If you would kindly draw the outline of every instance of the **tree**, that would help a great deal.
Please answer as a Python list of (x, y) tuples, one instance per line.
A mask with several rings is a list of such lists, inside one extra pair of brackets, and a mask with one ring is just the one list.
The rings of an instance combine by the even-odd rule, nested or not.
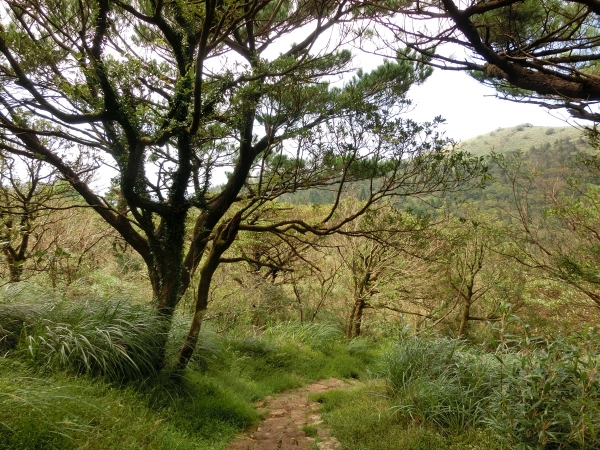
[[(511, 100), (539, 104), (549, 108), (566, 107), (573, 116), (596, 122), (600, 121), (600, 116), (595, 107), (600, 99), (600, 82), (598, 70), (600, 36), (598, 26), (600, 3), (596, 0), (516, 0), (464, 1), (443, 0), (439, 1), (417, 1), (401, 7), (401, 11), (416, 20), (409, 27), (396, 20), (385, 19), (386, 25), (393, 30), (395, 38), (427, 59), (431, 58), (431, 64), (445, 69), (469, 71), (478, 80), (497, 89), (501, 97)], [(458, 44), (464, 47), (466, 55), (457, 54), (450, 56), (437, 50), (444, 44)]]
[(69, 196), (73, 193), (68, 184), (60, 183), (56, 172), (38, 160), (32, 160), (18, 156), (13, 158), (0, 155), (0, 243), (9, 275), (9, 282), (18, 282), (22, 279), (26, 263), (30, 260), (42, 260), (44, 255), (53, 250), (53, 242), (48, 242), (47, 235), (59, 219), (54, 212), (70, 207)]
[(577, 176), (558, 184), (554, 182), (546, 187), (545, 196), (531, 194), (536, 189), (544, 172), (534, 171), (521, 154), (504, 156), (496, 155), (495, 160), (503, 172), (513, 192), (513, 206), (508, 212), (512, 220), (510, 235), (518, 251), (509, 254), (525, 266), (539, 271), (551, 279), (567, 284), (588, 300), (579, 305), (585, 307), (590, 300), (596, 308), (600, 307), (600, 279), (597, 273), (597, 268), (600, 261), (598, 252), (600, 241), (600, 190), (597, 184), (589, 181), (596, 179), (600, 163), (597, 157), (584, 154), (581, 158), (582, 165), (576, 171)]
[(409, 212), (402, 211), (389, 201), (370, 209), (358, 220), (346, 225), (340, 235), (333, 240), (337, 248), (337, 256), (342, 262), (341, 268), (346, 272), (345, 281), (349, 306), (347, 305), (345, 329), (347, 338), (351, 339), (361, 335), (366, 309), (378, 309), (387, 307), (385, 297), (391, 290), (391, 296), (396, 297), (397, 277), (401, 276), (402, 254), (418, 251), (420, 236), (429, 223), (427, 218), (415, 216)]
[(513, 310), (517, 308), (525, 283), (523, 272), (502, 253), (506, 252), (507, 240), (500, 229), (492, 224), (497, 220), (487, 215), (468, 212), (465, 216), (451, 221), (449, 226), (442, 231), (446, 246), (442, 260), (442, 269), (445, 273), (443, 280), (448, 286), (452, 296), (456, 299), (455, 306), (460, 305), (459, 323), (457, 333), (458, 338), (467, 336), (469, 323), (473, 321), (493, 321), (501, 319), (498, 313), (504, 303), (512, 305)]
[[(431, 128), (398, 119), (409, 85), (424, 80), (431, 71), (420, 65), (391, 60), (371, 73), (361, 73), (342, 87), (332, 87), (328, 80), (351, 69), (351, 53), (342, 46), (358, 38), (366, 22), (379, 14), (363, 7), (361, 2), (244, 0), (190, 2), (182, 0), (100, 0), (96, 2), (57, 1), (29, 2), (10, 0), (5, 3), (11, 21), (0, 27), (0, 71), (3, 85), (0, 95), (0, 148), (8, 152), (41, 159), (55, 167), (89, 205), (142, 257), (148, 269), (157, 312), (165, 321), (165, 344), (173, 313), (201, 263), (196, 311), (189, 335), (179, 360), (183, 367), (191, 355), (206, 305), (207, 288), (221, 258), (241, 228), (253, 210), (282, 194), (316, 186), (341, 187), (359, 179), (387, 178), (371, 197), (371, 203), (393, 192), (401, 181), (419, 183), (418, 173), (406, 180), (394, 175), (407, 163), (398, 159), (409, 147), (424, 155), (411, 164), (428, 174), (430, 186), (457, 185), (478, 173), (477, 165), (460, 154), (447, 155), (446, 144)], [(119, 201), (108, 201), (87, 180), (75, 162), (84, 159), (115, 169), (114, 187)], [(336, 204), (329, 215), (310, 227), (299, 219), (273, 228), (294, 227), (305, 231), (320, 232), (342, 226), (331, 221)], [(231, 170), (226, 183), (215, 189), (214, 174), (225, 167)], [(196, 218), (191, 231), (185, 227), (192, 210)], [(157, 365), (164, 359), (164, 347), (157, 352)], [(357, 209), (346, 222), (363, 212)], [(289, 43), (300, 34), (300, 42)]]

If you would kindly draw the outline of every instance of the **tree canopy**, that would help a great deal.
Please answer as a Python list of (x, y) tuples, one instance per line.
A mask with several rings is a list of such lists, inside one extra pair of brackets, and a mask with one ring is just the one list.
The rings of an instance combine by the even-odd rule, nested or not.
[[(386, 24), (394, 31), (395, 38), (430, 59), (434, 66), (448, 69), (469, 71), (478, 80), (497, 89), (501, 97), (511, 100), (540, 104), (549, 108), (566, 107), (573, 116), (596, 122), (600, 120), (596, 106), (600, 98), (600, 81), (598, 77), (599, 45), (598, 20), (600, 13), (600, 2), (593, 0), (562, 1), (558, 0), (475, 0), (463, 1), (444, 0), (440, 1), (418, 1), (399, 8), (415, 22), (401, 22), (385, 19)], [(466, 50), (466, 55), (441, 53), (439, 49), (441, 44), (458, 44)]]

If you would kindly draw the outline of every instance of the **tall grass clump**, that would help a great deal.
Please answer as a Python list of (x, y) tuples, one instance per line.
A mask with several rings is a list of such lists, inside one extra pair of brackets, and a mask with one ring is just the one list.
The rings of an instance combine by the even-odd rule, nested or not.
[(42, 318), (50, 312), (51, 308), (46, 305), (32, 305), (4, 304), (0, 306), (0, 351), (7, 353), (16, 348), (22, 339), (24, 333), (31, 331)]
[(377, 373), (386, 380), (393, 408), (401, 417), (421, 423), (435, 424), (458, 435), (466, 429), (484, 429), (492, 434), (499, 443), (518, 450), (537, 449), (600, 449), (600, 338), (595, 330), (568, 338), (559, 335), (547, 340), (534, 337), (510, 338), (510, 344), (494, 352), (487, 352), (459, 341), (442, 338), (402, 338), (385, 353)]
[(489, 397), (497, 383), (498, 373), (497, 369), (498, 362), (490, 355), (485, 355), (467, 346), (464, 342), (443, 338), (428, 339), (402, 338), (387, 351), (377, 372), (387, 380), (388, 387), (396, 401), (395, 410), (402, 416), (421, 422), (428, 422), (457, 431), (480, 424), (484, 417)]
[(40, 319), (49, 315), (57, 302), (50, 294), (39, 286), (33, 283), (22, 282), (20, 283), (11, 283), (3, 287), (0, 291), (0, 349), (4, 354), (8, 354), (18, 346), (22, 340), (24, 334), (29, 332), (39, 323)]
[(10, 323), (13, 331), (11, 336), (15, 336), (16, 321), (4, 321), (7, 316), (27, 316), (27, 320), (22, 322), (19, 338), (19, 347), (39, 368), (67, 370), (80, 374), (87, 374), (106, 377), (111, 380), (122, 381), (140, 378), (156, 374), (162, 363), (157, 357), (161, 345), (164, 341), (161, 331), (167, 329), (149, 308), (124, 302), (105, 301), (80, 303), (61, 301), (39, 313), (31, 314), (31, 304), (13, 304), (0, 306), (0, 319), (3, 323)]
[(284, 322), (269, 326), (265, 331), (266, 336), (272, 340), (279, 343), (291, 343), (304, 344), (316, 350), (325, 351), (329, 349), (336, 343), (341, 342), (344, 338), (342, 330), (334, 324), (327, 322), (293, 322)]
[(529, 337), (520, 340), (520, 351), (510, 355), (505, 355), (501, 382), (491, 397), (485, 422), (503, 442), (516, 449), (600, 449), (600, 340), (597, 331), (590, 331), (570, 338), (559, 336), (549, 339), (533, 339)]

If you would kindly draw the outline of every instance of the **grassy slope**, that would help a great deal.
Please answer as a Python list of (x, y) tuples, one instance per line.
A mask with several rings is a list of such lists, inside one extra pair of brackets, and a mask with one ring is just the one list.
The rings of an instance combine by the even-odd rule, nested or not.
[(471, 153), (477, 156), (481, 156), (493, 151), (500, 153), (505, 153), (518, 150), (527, 151), (533, 146), (542, 147), (547, 144), (552, 145), (557, 141), (566, 140), (574, 144), (581, 149), (587, 149), (588, 147), (582, 135), (582, 130), (572, 127), (553, 127), (525, 126), (521, 126), (506, 128), (500, 128), (496, 130), (462, 142), (458, 145), (460, 149)]

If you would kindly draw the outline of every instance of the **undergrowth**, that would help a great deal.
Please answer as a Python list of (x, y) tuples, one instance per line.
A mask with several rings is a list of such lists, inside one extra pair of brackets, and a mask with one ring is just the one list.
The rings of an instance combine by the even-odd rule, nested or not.
[[(365, 373), (370, 354), (364, 343), (362, 351), (350, 352), (340, 331), (327, 324), (279, 324), (263, 331), (220, 334), (207, 328), (202, 331), (197, 351), (184, 375), (171, 372), (169, 364), (160, 372), (156, 371), (156, 338), (161, 328), (148, 308), (124, 302), (103, 301), (80, 303), (51, 299), (45, 302), (20, 300), (0, 304), (0, 344), (3, 350), (0, 366), (0, 449), (65, 449), (76, 448), (222, 449), (238, 432), (259, 419), (252, 403), (265, 396), (327, 377), (357, 377)], [(185, 318), (175, 317), (167, 356), (172, 357), (185, 334), (187, 322)]]
[[(489, 353), (460, 342), (437, 339), (427, 340), (403, 339), (390, 354), (386, 363), (389, 385), (397, 399), (396, 407), (398, 414), (432, 422), (453, 432), (465, 427), (485, 428), (493, 433), (497, 439), (512, 448), (523, 449), (555, 448), (566, 449), (600, 448), (600, 378), (598, 372), (600, 349), (597, 332), (591, 331), (566, 338), (559, 335), (549, 340), (530, 336), (511, 338), (509, 344), (495, 352)], [(417, 362), (416, 371), (409, 376), (405, 375), (413, 360)], [(429, 353), (430, 364), (422, 366), (423, 353)]]
[(334, 391), (314, 395), (312, 399), (322, 403), (322, 415), (326, 426), (332, 430), (332, 434), (342, 442), (344, 449), (361, 450), (488, 450), (500, 450), (500, 446), (490, 433), (482, 429), (468, 427), (456, 432), (446, 430), (432, 423), (416, 420), (403, 420), (395, 410), (395, 399), (386, 394), (386, 387), (382, 380), (374, 380), (350, 390)]
[[(259, 419), (252, 403), (266, 396), (324, 378), (364, 378), (369, 372), (373, 380), (350, 390), (318, 394), (326, 422), (346, 448), (359, 450), (398, 449), (589, 449), (600, 448), (600, 343), (595, 330), (569, 338), (557, 336), (550, 339), (507, 337), (499, 349), (492, 352), (465, 342), (438, 337), (416, 338), (407, 337), (376, 343), (364, 337), (347, 342), (339, 329), (328, 323), (278, 323), (261, 330), (235, 330), (219, 334), (206, 325), (200, 335), (198, 348), (185, 373), (171, 371), (169, 364), (158, 372), (157, 349), (163, 337), (162, 326), (147, 307), (126, 302), (104, 301), (74, 303), (66, 300), (21, 298), (0, 303), (0, 449), (140, 449), (223, 449), (236, 433)], [(175, 316), (166, 357), (173, 358), (186, 333), (187, 318)]]

